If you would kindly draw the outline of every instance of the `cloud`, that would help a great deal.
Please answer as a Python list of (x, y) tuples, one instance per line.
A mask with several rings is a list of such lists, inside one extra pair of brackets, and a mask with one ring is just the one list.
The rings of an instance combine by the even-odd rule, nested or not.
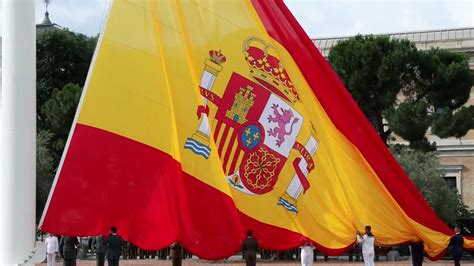
[[(285, 2), (310, 37), (337, 36), (354, 35), (358, 33), (366, 34), (371, 33), (383, 33), (461, 27), (474, 27), (474, 1), (470, 0), (344, 0), (286, 0)], [(51, 21), (71, 30), (89, 35), (95, 35), (100, 31), (103, 21), (108, 0), (52, 0), (49, 8)], [(42, 0), (36, 0), (36, 20), (39, 24), (44, 16), (44, 5)]]
[(320, 37), (354, 35), (358, 33), (366, 34), (373, 33), (385, 33), (443, 28), (465, 27), (474, 26), (474, 2), (470, 0), (441, 0), (435, 1), (419, 0), (411, 1), (407, 0), (391, 1), (369, 1), (313, 0), (293, 0), (285, 2), (310, 37)]
[[(51, 22), (58, 24), (71, 30), (89, 35), (96, 35), (100, 31), (107, 4), (110, 0), (52, 0), (48, 8), (50, 15)], [(35, 5), (36, 23), (41, 23), (44, 17), (45, 10), (45, 6), (42, 0), (35, 0)], [(0, 2), (0, 12), (2, 12), (1, 1)], [(1, 19), (0, 21), (0, 37), (1, 35)]]

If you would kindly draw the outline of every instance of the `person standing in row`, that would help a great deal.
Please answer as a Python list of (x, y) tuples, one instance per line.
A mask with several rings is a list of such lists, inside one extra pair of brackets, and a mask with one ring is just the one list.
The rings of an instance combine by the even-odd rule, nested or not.
[(107, 255), (108, 265), (111, 266), (119, 266), (119, 259), (120, 259), (122, 243), (123, 241), (121, 237), (117, 235), (117, 231), (116, 227), (111, 227), (110, 230), (110, 234), (106, 241), (107, 248), (106, 257)]
[(303, 246), (299, 247), (301, 248), (301, 265), (304, 266), (310, 266), (313, 264), (314, 256), (314, 247), (310, 242), (306, 242)]
[(48, 233), (47, 237), (45, 240), (46, 249), (47, 257), (47, 265), (50, 266), (55, 266), (56, 259), (56, 255), (59, 251), (59, 245), (57, 237)]
[(256, 255), (258, 247), (258, 243), (256, 239), (254, 238), (253, 237), (252, 231), (249, 230), (247, 233), (247, 237), (243, 242), (243, 254), (246, 262), (246, 266), (255, 266), (256, 264)]
[(412, 265), (415, 266), (422, 266), (424, 257), (423, 242), (417, 242), (419, 243), (414, 243), (410, 244), (411, 249)]
[(182, 247), (178, 242), (174, 242), (170, 247), (170, 257), (172, 261), (172, 266), (181, 266), (182, 264), (183, 251)]
[(456, 226), (454, 229), (455, 235), (451, 237), (450, 243), (452, 250), (451, 254), (454, 260), (454, 265), (456, 266), (460, 266), (460, 262), (463, 252), (463, 237), (460, 233), (460, 228)]
[(106, 243), (107, 240), (103, 235), (94, 237), (93, 241), (93, 245), (95, 249), (96, 253), (96, 260), (97, 266), (104, 266), (105, 261), (105, 257), (107, 248), (107, 244)]
[(362, 236), (359, 234), (356, 235), (357, 241), (358, 243), (362, 243), (362, 252), (365, 265), (366, 266), (373, 266), (374, 264), (374, 254), (375, 256), (374, 248), (375, 238), (371, 231), (371, 227), (372, 226), (369, 225), (365, 226), (365, 234)]
[(59, 246), (59, 250), (64, 262), (63, 265), (66, 266), (76, 266), (76, 262), (78, 249), (79, 242), (77, 237), (73, 237), (63, 236), (60, 241)]

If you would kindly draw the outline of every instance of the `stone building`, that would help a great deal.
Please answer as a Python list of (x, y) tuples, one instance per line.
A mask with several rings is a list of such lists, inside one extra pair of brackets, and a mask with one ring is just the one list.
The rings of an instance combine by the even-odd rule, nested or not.
[(36, 30), (37, 34), (39, 34), (45, 31), (51, 30), (54, 29), (60, 29), (64, 28), (55, 23), (51, 22), (50, 18), (49, 17), (49, 12), (47, 11), (46, 10), (44, 18), (42, 22), (36, 25)]
[[(441, 139), (436, 136), (428, 134), (429, 140), (436, 141), (439, 157), (445, 173), (445, 178), (449, 185), (456, 188), (461, 194), (465, 204), (474, 210), (474, 130), (470, 130), (465, 136), (459, 139), (453, 138)], [(424, 50), (434, 47), (464, 53), (469, 57), (469, 64), (471, 69), (474, 70), (474, 26), (467, 28), (460, 28), (397, 33), (383, 34), (396, 39), (407, 39), (415, 43), (418, 49)], [(341, 37), (321, 38), (313, 39), (314, 43), (325, 57), (329, 55), (330, 48), (342, 40), (350, 38), (351, 36)], [(474, 86), (471, 90), (470, 98), (465, 105), (474, 105)]]

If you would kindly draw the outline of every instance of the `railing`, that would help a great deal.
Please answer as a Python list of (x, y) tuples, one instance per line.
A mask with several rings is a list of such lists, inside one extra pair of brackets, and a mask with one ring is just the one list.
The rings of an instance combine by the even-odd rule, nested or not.
[[(458, 40), (463, 40), (470, 39), (474, 40), (474, 28), (459, 28), (455, 29), (431, 30), (427, 31), (407, 32), (398, 33), (376, 34), (374, 35), (387, 36), (396, 39), (406, 39), (416, 43), (425, 42), (447, 41)], [(321, 50), (329, 49), (340, 41), (348, 39), (354, 36), (344, 36), (342, 37), (316, 38), (312, 40), (315, 45)]]

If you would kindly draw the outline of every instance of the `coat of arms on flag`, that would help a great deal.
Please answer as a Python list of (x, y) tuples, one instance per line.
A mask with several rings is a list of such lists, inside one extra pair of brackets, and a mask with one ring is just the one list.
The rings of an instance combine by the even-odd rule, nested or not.
[[(208, 159), (211, 149), (209, 143), (212, 139), (216, 144), (226, 178), (233, 188), (241, 192), (253, 195), (265, 194), (271, 191), (276, 183), (282, 170), (286, 163), (291, 163), (294, 170), (294, 176), (289, 185), (286, 192), (279, 198), (278, 204), (293, 212), (298, 213), (296, 203), (299, 196), (307, 190), (310, 186), (306, 176), (314, 167), (313, 156), (318, 148), (318, 141), (311, 135), (304, 146), (297, 140), (305, 119), (293, 106), (299, 101), (299, 97), (284, 67), (277, 56), (269, 53), (272, 47), (264, 41), (255, 37), (250, 37), (244, 41), (243, 50), (246, 61), (250, 69), (249, 78), (239, 73), (233, 72), (228, 82), (223, 95), (218, 97), (212, 90), (213, 84), (227, 59), (220, 51), (212, 50), (208, 53), (210, 58), (205, 60), (205, 67), (201, 77), (200, 90), (203, 100), (203, 104), (197, 108), (197, 116), (200, 121), (198, 129), (185, 143), (185, 148), (190, 150), (194, 153)], [(209, 100), (217, 107), (213, 121), (209, 121)], [(300, 152), (301, 157), (289, 162), (289, 154), (294, 149)]]

